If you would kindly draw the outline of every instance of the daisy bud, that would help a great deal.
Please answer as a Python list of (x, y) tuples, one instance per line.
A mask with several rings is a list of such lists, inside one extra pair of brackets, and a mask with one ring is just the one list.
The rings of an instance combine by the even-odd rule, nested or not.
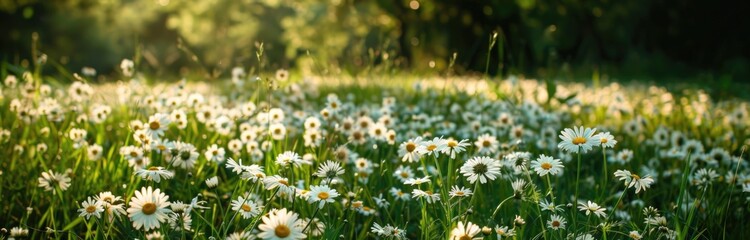
[(526, 223), (525, 220), (518, 215), (517, 214), (514, 221), (516, 224), (517, 225), (524, 225)]
[(492, 229), (486, 226), (483, 226), (481, 230), (484, 235), (488, 235), (492, 233)]
[(207, 186), (210, 188), (214, 188), (218, 186), (219, 180), (216, 176), (210, 178), (205, 181)]

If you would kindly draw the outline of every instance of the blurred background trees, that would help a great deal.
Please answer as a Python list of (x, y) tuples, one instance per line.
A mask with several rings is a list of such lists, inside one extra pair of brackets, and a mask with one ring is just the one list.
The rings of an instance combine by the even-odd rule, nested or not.
[[(744, 16), (749, 4), (741, 1), (593, 0), (458, 0), (436, 1), (402, 0), (229, 0), (9, 0), (0, 2), (0, 21), (6, 37), (0, 38), (0, 60), (27, 67), (32, 59), (32, 36), (37, 32), (37, 55), (46, 54), (51, 64), (76, 71), (85, 66), (94, 67), (102, 76), (114, 72), (122, 58), (135, 58), (140, 70), (159, 76), (178, 76), (197, 71), (208, 77), (226, 76), (231, 68), (238, 66), (249, 68), (259, 66), (256, 52), (262, 41), (264, 48), (262, 68), (294, 68), (317, 73), (357, 73), (363, 71), (401, 69), (417, 72), (445, 72), (454, 53), (457, 57), (453, 71), (461, 74), (484, 73), (485, 69), (492, 75), (520, 75), (552, 78), (590, 76), (592, 71), (636, 78), (641, 76), (662, 77), (669, 79), (698, 75), (706, 78), (742, 81), (749, 78), (750, 34), (750, 18)], [(498, 35), (494, 47), (488, 50), (493, 33)]]

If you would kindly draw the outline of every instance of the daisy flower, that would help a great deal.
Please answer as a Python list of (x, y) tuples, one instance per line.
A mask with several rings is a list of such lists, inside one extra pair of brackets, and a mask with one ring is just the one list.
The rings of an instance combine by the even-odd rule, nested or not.
[(246, 78), (246, 74), (245, 70), (241, 67), (235, 67), (232, 69), (231, 76), (232, 76), (231, 81), (236, 85), (241, 87), (244, 83), (244, 79)]
[(539, 203), (541, 209), (553, 212), (562, 211), (562, 206), (556, 205), (552, 202), (548, 202), (546, 199), (542, 199)]
[(276, 159), (276, 163), (280, 166), (283, 167), (287, 167), (293, 164), (295, 166), (299, 167), (301, 164), (306, 163), (297, 153), (290, 151), (286, 151), (283, 153), (278, 155)]
[(283, 140), (285, 137), (287, 132), (286, 128), (283, 124), (279, 123), (274, 123), (269, 127), (269, 131), (273, 140)]
[(463, 240), (482, 239), (482, 237), (474, 237), (479, 234), (481, 230), (479, 226), (469, 222), (465, 224), (460, 220), (456, 228), (452, 229), (451, 234), (451, 240)]
[(439, 194), (435, 193), (434, 194), (429, 191), (423, 191), (419, 189), (414, 189), (412, 192), (413, 198), (424, 198), (427, 202), (428, 203), (435, 203), (440, 200), (440, 198)]
[(38, 186), (43, 188), (47, 191), (52, 191), (55, 195), (58, 188), (62, 191), (65, 191), (70, 185), (71, 180), (66, 174), (53, 172), (52, 170), (45, 171), (47, 172), (42, 172), (42, 176), (38, 178)]
[(588, 215), (593, 212), (597, 216), (602, 218), (606, 218), (607, 214), (605, 213), (606, 209), (601, 207), (597, 204), (593, 202), (589, 201), (587, 201), (587, 203), (580, 202), (578, 207), (580, 211), (585, 211), (586, 215)]
[(386, 140), (386, 135), (388, 131), (388, 130), (384, 124), (380, 123), (377, 123), (370, 127), (368, 133), (370, 137), (376, 140), (381, 141)]
[(269, 117), (271, 122), (276, 123), (280, 123), (285, 119), (285, 115), (284, 111), (280, 108), (271, 108), (268, 112), (268, 117)]
[(414, 177), (414, 175), (413, 170), (409, 167), (405, 165), (399, 165), (401, 166), (397, 167), (393, 174), (393, 176), (404, 182)]
[(146, 124), (146, 131), (152, 138), (156, 139), (160, 139), (168, 128), (168, 126), (171, 122), (169, 115), (161, 113), (157, 113), (157, 114), (150, 116), (148, 121)]
[(206, 185), (210, 188), (214, 188), (218, 186), (219, 182), (219, 180), (217, 176), (213, 176), (215, 177), (207, 178), (209, 179), (205, 180)]
[(96, 161), (100, 159), (102, 156), (103, 150), (102, 146), (96, 144), (92, 144), (87, 147), (87, 152), (88, 160), (92, 161)]
[(620, 179), (618, 180), (624, 181), (625, 186), (628, 188), (635, 188), (635, 194), (639, 193), (641, 190), (645, 191), (654, 181), (649, 175), (643, 178), (626, 170), (618, 170), (613, 174)]
[(289, 184), (288, 179), (286, 178), (281, 177), (277, 175), (272, 175), (274, 176), (270, 176), (263, 178), (263, 182), (266, 187), (267, 190), (271, 190), (277, 188), (279, 188), (279, 193), (287, 194), (291, 195), (291, 194), (295, 193), (295, 188)]
[(109, 221), (113, 220), (114, 216), (120, 216), (126, 214), (123, 201), (121, 197), (113, 195), (111, 192), (102, 192), (94, 197), (103, 207), (109, 217)]
[(318, 129), (321, 125), (321, 121), (316, 117), (309, 117), (305, 120), (304, 125), (305, 129)]
[(218, 144), (214, 144), (208, 148), (204, 154), (207, 160), (220, 163), (224, 161), (225, 150), (217, 145)]
[(299, 227), (299, 223), (298, 214), (284, 208), (279, 210), (273, 210), (266, 216), (262, 216), (262, 224), (258, 225), (261, 231), (258, 235), (259, 238), (269, 240), (304, 239), (308, 236), (302, 232), (303, 229)]
[(378, 197), (373, 197), (373, 201), (375, 202), (378, 207), (383, 208), (387, 208), (390, 206), (390, 202), (384, 197), (383, 198), (383, 193), (380, 193)]
[(447, 147), (448, 148), (446, 140), (441, 138), (442, 137), (436, 137), (431, 140), (429, 140), (422, 143), (425, 147), (425, 155), (429, 155), (433, 156), (438, 157), (440, 153), (444, 151)]
[(595, 240), (595, 239), (592, 235), (587, 233), (588, 234), (580, 235), (576, 236), (575, 239), (576, 240)]
[(474, 157), (466, 162), (460, 169), (460, 173), (467, 177), (472, 184), (478, 180), (483, 184), (487, 182), (488, 179), (493, 180), (500, 175), (500, 171), (501, 167), (500, 163), (496, 160), (488, 157)]
[(182, 212), (184, 213), (174, 213), (170, 214), (168, 220), (170, 228), (177, 231), (190, 231), (191, 229), (192, 222), (192, 218), (190, 214), (186, 212)]
[(158, 183), (160, 182), (162, 178), (165, 179), (171, 179), (174, 175), (173, 171), (166, 170), (162, 167), (153, 167), (153, 166), (146, 169), (138, 169), (134, 174), (139, 176), (145, 180), (150, 180), (155, 182)]
[(120, 64), (120, 67), (124, 76), (129, 77), (130, 77), (133, 75), (134, 69), (134, 63), (132, 60), (128, 59), (123, 59)]
[(564, 167), (562, 163), (559, 159), (555, 159), (552, 157), (544, 155), (540, 155), (538, 159), (532, 161), (531, 166), (536, 173), (540, 176), (544, 176), (548, 174), (552, 175), (556, 175), (561, 172)]
[(514, 194), (518, 195), (522, 194), (526, 184), (525, 180), (519, 178), (512, 182), (511, 185), (514, 192)]
[(600, 145), (603, 148), (613, 148), (617, 143), (617, 142), (612, 135), (608, 132), (602, 132), (593, 136), (594, 139), (599, 139)]
[(255, 164), (248, 166), (241, 165), (241, 159), (239, 164), (230, 158), (226, 168), (231, 168), (236, 173), (240, 174), (240, 177), (245, 180), (250, 180), (254, 182), (260, 179), (265, 178), (265, 174), (263, 170), (259, 165)]
[(695, 185), (702, 185), (704, 186), (712, 183), (715, 179), (719, 177), (715, 170), (706, 168), (701, 168), (695, 172), (693, 176), (689, 176), (691, 177), (691, 182)]
[(560, 216), (556, 214), (552, 214), (551, 217), (551, 219), (547, 221), (547, 227), (554, 230), (565, 229), (566, 222), (565, 218)]
[(473, 194), (472, 190), (467, 188), (456, 186), (455, 185), (451, 187), (451, 192), (450, 190), (449, 195), (452, 197), (450, 198), (457, 197), (467, 197), (472, 195)]
[(449, 155), (451, 159), (455, 159), (456, 155), (465, 151), (467, 146), (471, 145), (470, 144), (467, 139), (464, 139), (460, 141), (458, 141), (454, 139), (446, 139), (445, 142), (445, 148), (442, 149), (441, 153)]
[(504, 226), (500, 227), (499, 225), (496, 225), (495, 229), (495, 233), (496, 233), (498, 239), (502, 239), (504, 237), (512, 237), (516, 235), (515, 230), (515, 229), (507, 227), (509, 226)]
[(637, 231), (630, 231), (628, 235), (631, 239), (636, 240), (640, 240), (642, 239), (642, 235)]
[(373, 225), (371, 228), (371, 232), (381, 237), (386, 238), (403, 239), (407, 239), (406, 236), (406, 231), (392, 226), (389, 224), (382, 226), (378, 223), (373, 223)]
[(404, 184), (411, 185), (419, 185), (423, 183), (427, 183), (431, 181), (429, 178), (429, 176), (424, 176), (426, 177), (418, 178), (411, 178), (404, 181)]
[(168, 220), (168, 214), (172, 212), (168, 207), (170, 206), (169, 197), (159, 189), (153, 190), (151, 186), (141, 188), (141, 190), (135, 192), (135, 197), (131, 198), (127, 211), (134, 228), (138, 229), (142, 229), (146, 231), (153, 229), (159, 228), (161, 223)]
[(331, 203), (335, 201), (334, 198), (338, 197), (339, 193), (334, 189), (329, 188), (328, 186), (323, 185), (321, 186), (311, 186), (310, 189), (308, 201), (310, 203), (319, 202), (319, 208), (323, 208), (326, 203)]
[(393, 187), (389, 190), (390, 193), (395, 199), (400, 200), (406, 201), (410, 199), (412, 194), (404, 192), (400, 189)]
[(322, 178), (334, 178), (345, 173), (344, 169), (341, 166), (339, 162), (331, 161), (332, 160), (327, 160), (326, 162), (319, 166), (317, 170), (314, 174), (316, 176)]
[(78, 212), (80, 212), (79, 217), (84, 217), (88, 219), (92, 216), (94, 216), (98, 218), (101, 218), (101, 214), (104, 210), (101, 203), (90, 197), (87, 200), (81, 203), (82, 208), (78, 209)]
[(283, 82), (286, 81), (289, 77), (289, 73), (287, 70), (283, 69), (278, 69), (276, 72), (275, 76), (276, 80)]
[(249, 219), (254, 217), (260, 214), (260, 208), (255, 202), (250, 199), (239, 196), (238, 199), (231, 201), (232, 210), (239, 212), (242, 215), (243, 219)]
[(585, 153), (592, 149), (592, 147), (600, 144), (600, 141), (593, 136), (596, 130), (597, 129), (586, 128), (582, 127), (573, 127), (573, 129), (567, 128), (558, 136), (563, 141), (558, 144), (558, 148), (569, 152), (576, 153), (580, 152)]
[(494, 153), (497, 151), (498, 147), (498, 143), (497, 139), (493, 136), (489, 134), (483, 134), (478, 137), (474, 144), (478, 149), (478, 153), (481, 154), (489, 154)]
[(176, 167), (179, 167), (185, 169), (192, 169), (199, 155), (196, 149), (192, 144), (181, 142), (176, 142), (174, 151), (177, 151), (172, 158), (171, 164)]
[(405, 162), (414, 162), (418, 161), (422, 154), (426, 153), (426, 149), (424, 145), (422, 145), (422, 137), (416, 137), (418, 138), (411, 139), (406, 142), (402, 143), (399, 147), (399, 155), (402, 156), (401, 160)]
[(255, 239), (255, 237), (252, 233), (243, 231), (239, 232), (235, 232), (227, 236), (226, 240), (246, 240)]
[(18, 238), (27, 237), (29, 234), (29, 230), (21, 227), (12, 227), (10, 231), (10, 238)]

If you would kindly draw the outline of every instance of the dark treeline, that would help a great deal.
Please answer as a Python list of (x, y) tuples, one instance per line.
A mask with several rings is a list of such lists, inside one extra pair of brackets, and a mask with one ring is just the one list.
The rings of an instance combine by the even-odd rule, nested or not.
[[(31, 56), (31, 33), (39, 33), (39, 50), (69, 69), (93, 66), (104, 74), (115, 70), (120, 59), (138, 56), (144, 67), (160, 74), (184, 72), (186, 67), (198, 66), (207, 72), (225, 72), (233, 66), (250, 66), (256, 63), (255, 54), (259, 42), (264, 42), (267, 67), (294, 67), (307, 64), (297, 60), (311, 54), (319, 61), (353, 72), (366, 66), (390, 65), (394, 67), (417, 70), (430, 68), (445, 69), (453, 53), (458, 53), (455, 70), (460, 73), (484, 73), (486, 66), (490, 75), (517, 74), (552, 77), (562, 72), (591, 72), (594, 68), (614, 74), (684, 77), (703, 74), (743, 81), (750, 77), (750, 18), (746, 17), (750, 4), (743, 1), (592, 0), (525, 0), (503, 1), (471, 0), (438, 1), (386, 0), (369, 1), (349, 0), (314, 1), (221, 1), (208, 4), (204, 1), (120, 0), (107, 1), (79, 0), (51, 1), (19, 0), (0, 3), (0, 17), (6, 37), (0, 38), (1, 59), (12, 64), (20, 64)], [(496, 46), (488, 50), (493, 33), (497, 33)], [(488, 52), (490, 65), (486, 65)]]

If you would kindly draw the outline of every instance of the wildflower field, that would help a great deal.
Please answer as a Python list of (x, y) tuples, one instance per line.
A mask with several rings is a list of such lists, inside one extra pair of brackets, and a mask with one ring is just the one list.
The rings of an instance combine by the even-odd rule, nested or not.
[(2, 239), (513, 239), (745, 239), (750, 237), (750, 175), (745, 150), (750, 141), (748, 106), (744, 100), (715, 101), (700, 89), (671, 92), (658, 86), (612, 84), (601, 86), (514, 78), (487, 80), (459, 77), (410, 78), (396, 75), (367, 79), (309, 75), (281, 70), (251, 75), (236, 67), (227, 79), (212, 82), (186, 81), (159, 84), (134, 70), (132, 62), (125, 60), (122, 65), (122, 81), (95, 85), (84, 72), (69, 84), (35, 72), (5, 73), (0, 98), (0, 223)]

